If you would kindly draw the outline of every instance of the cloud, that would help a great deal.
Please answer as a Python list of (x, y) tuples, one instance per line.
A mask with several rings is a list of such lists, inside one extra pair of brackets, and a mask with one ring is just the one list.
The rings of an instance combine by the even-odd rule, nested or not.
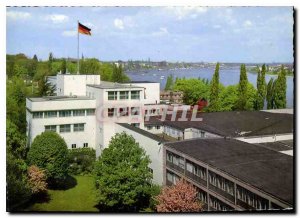
[(169, 34), (168, 29), (165, 27), (161, 27), (160, 26), (159, 31), (155, 32), (152, 33), (153, 36), (162, 36), (168, 34)]
[(220, 29), (221, 27), (221, 25), (213, 25), (213, 28), (216, 29)]
[(14, 20), (23, 19), (27, 19), (31, 17), (31, 14), (27, 12), (13, 11), (8, 11), (6, 15), (8, 16), (6, 17)]
[(171, 12), (176, 16), (177, 20), (181, 20), (187, 17), (192, 18), (194, 19), (198, 17), (198, 15), (206, 13), (208, 9), (207, 7), (191, 6), (178, 7), (170, 6), (171, 7), (166, 7), (167, 10)]
[(69, 19), (69, 17), (65, 15), (61, 14), (54, 14), (46, 16), (46, 20), (51, 20), (52, 22), (57, 24), (58, 23), (64, 23), (68, 21)]
[(250, 20), (246, 20), (243, 24), (243, 26), (247, 28), (247, 27), (251, 27), (252, 26), (252, 22)]
[(116, 18), (114, 21), (114, 26), (119, 29), (123, 30), (124, 28), (124, 24), (123, 20)]
[(77, 35), (77, 31), (75, 30), (65, 30), (67, 31), (63, 31), (62, 34), (64, 36), (69, 37), (73, 37)]

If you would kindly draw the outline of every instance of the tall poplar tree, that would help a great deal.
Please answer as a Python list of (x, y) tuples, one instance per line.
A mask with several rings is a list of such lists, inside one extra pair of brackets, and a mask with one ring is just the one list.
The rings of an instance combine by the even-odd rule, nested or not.
[(256, 109), (258, 110), (262, 110), (264, 107), (264, 103), (266, 96), (266, 85), (265, 78), (266, 68), (265, 64), (263, 64), (261, 72), (258, 68), (257, 85), (257, 94)]
[(174, 83), (173, 76), (174, 75), (170, 75), (167, 77), (167, 81), (165, 87), (165, 91), (172, 90), (173, 90)]
[(66, 74), (67, 67), (66, 60), (67, 59), (63, 59), (61, 66), (61, 68), (62, 74)]
[(247, 97), (247, 91), (248, 81), (247, 77), (246, 68), (245, 64), (242, 64), (240, 70), (240, 78), (238, 86), (238, 92), (237, 109), (240, 110), (244, 110), (246, 109)]
[(267, 103), (267, 109), (273, 109), (274, 107), (274, 88), (275, 82), (272, 77), (268, 83), (267, 88), (267, 93), (266, 97)]
[(276, 109), (285, 108), (286, 108), (286, 91), (287, 87), (286, 82), (286, 73), (282, 64), (281, 69), (281, 70), (276, 81), (274, 88), (274, 105)]
[(216, 66), (214, 74), (212, 80), (210, 91), (209, 108), (207, 109), (212, 112), (217, 111), (221, 108), (219, 108), (220, 104), (219, 99), (219, 91), (220, 93), (219, 86), (219, 63), (217, 63)]

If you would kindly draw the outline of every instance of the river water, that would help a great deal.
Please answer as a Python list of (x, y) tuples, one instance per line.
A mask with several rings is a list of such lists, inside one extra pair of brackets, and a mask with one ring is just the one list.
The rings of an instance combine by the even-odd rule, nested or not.
[[(190, 69), (183, 69), (161, 70), (152, 70), (134, 71), (130, 71), (126, 72), (132, 81), (143, 81), (160, 82), (160, 89), (163, 90), (165, 86), (168, 75), (173, 75), (175, 80), (176, 77), (183, 78), (181, 77), (190, 78), (203, 78), (211, 80), (214, 72), (214, 68), (192, 68)], [(238, 67), (220, 68), (220, 82), (225, 86), (237, 84), (239, 82), (240, 70), (239, 66)], [(293, 108), (294, 90), (294, 77), (290, 76), (287, 76), (287, 108)], [(247, 73), (248, 77), (248, 81), (252, 83), (256, 87), (257, 73)], [(266, 75), (266, 82), (268, 83), (271, 78), (277, 79), (277, 75)]]

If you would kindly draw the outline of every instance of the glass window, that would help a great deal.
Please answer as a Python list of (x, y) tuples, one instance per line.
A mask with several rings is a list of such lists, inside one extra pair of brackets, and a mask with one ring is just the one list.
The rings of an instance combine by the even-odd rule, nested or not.
[(124, 107), (126, 108), (119, 108), (119, 115), (122, 116), (128, 116), (128, 107)]
[(131, 99), (140, 99), (140, 91), (131, 91)]
[(45, 131), (51, 131), (56, 132), (56, 125), (49, 125), (45, 126)]
[(72, 149), (76, 148), (76, 144), (72, 144)]
[(73, 116), (85, 116), (85, 110), (73, 110)]
[(88, 146), (88, 143), (84, 143), (83, 146), (85, 148), (89, 147)]
[(149, 130), (152, 130), (153, 126), (147, 126), (148, 131)]
[(47, 118), (53, 117), (57, 117), (57, 111), (45, 111), (44, 117)]
[(201, 134), (201, 138), (204, 138), (205, 137), (205, 133), (206, 132), (202, 131), (199, 133)]
[(87, 109), (86, 111), (88, 116), (91, 115), (95, 115), (95, 109)]
[(120, 91), (120, 100), (129, 99), (129, 91)]
[(156, 129), (160, 129), (162, 127), (160, 126), (156, 126)]
[(108, 94), (108, 100), (117, 100), (117, 91), (109, 91)]
[(138, 107), (131, 107), (131, 115), (139, 115), (140, 113), (140, 108)]
[(108, 108), (108, 117), (112, 117), (115, 116), (115, 108)]
[(79, 123), (81, 124), (74, 124), (74, 132), (79, 132), (84, 131), (84, 123)]
[(71, 125), (70, 124), (66, 124), (64, 125), (60, 125), (60, 133), (67, 132), (71, 132)]
[(43, 112), (33, 112), (33, 118), (43, 118)]
[(71, 111), (69, 110), (65, 110), (63, 111), (59, 111), (59, 117), (70, 117), (71, 115)]

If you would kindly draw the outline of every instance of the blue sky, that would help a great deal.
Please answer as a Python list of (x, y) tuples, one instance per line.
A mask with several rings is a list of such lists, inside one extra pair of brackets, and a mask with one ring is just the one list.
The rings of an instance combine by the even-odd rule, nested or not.
[(149, 58), (154, 61), (185, 61), (196, 62), (200, 61), (217, 62), (257, 62), (261, 63), (280, 62), (293, 62), (293, 7), (192, 7), (17, 7), (7, 8), (6, 20), (7, 54), (24, 53), (31, 57), (35, 54), (42, 59), (47, 59), (50, 52), (56, 57), (77, 57), (77, 20), (84, 24), (92, 29), (92, 37), (80, 35), (80, 57), (83, 52), (84, 57), (94, 57), (104, 61), (115, 60), (145, 60)]

